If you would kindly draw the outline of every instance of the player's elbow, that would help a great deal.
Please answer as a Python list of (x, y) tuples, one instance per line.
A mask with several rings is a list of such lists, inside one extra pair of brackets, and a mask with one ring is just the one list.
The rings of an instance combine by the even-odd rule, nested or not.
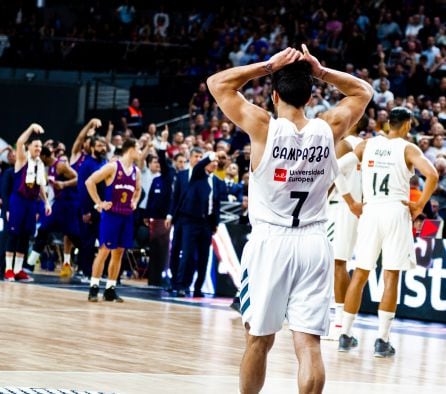
[(437, 184), (439, 180), (439, 176), (438, 171), (434, 168), (433, 167), (430, 171), (430, 172), (431, 173), (426, 176), (431, 179), (436, 184)]
[(213, 96), (218, 89), (219, 82), (218, 80), (219, 78), (214, 74), (207, 78), (207, 84), (209, 91)]
[(370, 102), (373, 97), (374, 93), (373, 87), (368, 83), (366, 81), (362, 81), (361, 86), (361, 94), (367, 102), (367, 103)]

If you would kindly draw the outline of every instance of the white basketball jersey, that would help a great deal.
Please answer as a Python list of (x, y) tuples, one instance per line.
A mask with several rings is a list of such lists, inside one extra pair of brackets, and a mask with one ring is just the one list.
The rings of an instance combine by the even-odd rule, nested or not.
[(389, 138), (382, 136), (377, 136), (368, 140), (363, 154), (362, 167), (363, 199), (365, 203), (376, 202), (383, 202), (409, 200), (410, 188), (410, 179), (413, 174), (408, 168), (405, 159), (405, 147), (410, 143), (401, 138)]
[(326, 122), (320, 119), (311, 119), (303, 129), (297, 130), (296, 125), (286, 118), (270, 119), (267, 139), (264, 153), (259, 165), (254, 172), (250, 171), (249, 184), (249, 215), (251, 224), (268, 223), (288, 227), (304, 226), (313, 223), (326, 221), (327, 192), (338, 173), (332, 130)]
[[(361, 169), (361, 165), (359, 162), (358, 165), (347, 175), (346, 180), (349, 187), (350, 192), (353, 198), (358, 201), (361, 201), (362, 195)], [(349, 143), (354, 151), (356, 147), (359, 143), (364, 140), (358, 136), (350, 135), (346, 137), (345, 136), (344, 140)]]

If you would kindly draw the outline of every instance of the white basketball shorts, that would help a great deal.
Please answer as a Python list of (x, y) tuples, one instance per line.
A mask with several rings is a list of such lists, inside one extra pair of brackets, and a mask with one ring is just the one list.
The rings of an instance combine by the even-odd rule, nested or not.
[(359, 219), (358, 230), (358, 239), (355, 251), (356, 257), (356, 267), (366, 270), (370, 270), (375, 269), (378, 257), (382, 249), (382, 265), (385, 270), (408, 270), (416, 267), (415, 249), (412, 231), (412, 223), (410, 213), (408, 208), (397, 200), (396, 202), (376, 203), (369, 203), (364, 206), (363, 213)]
[(329, 307), (333, 283), (333, 256), (331, 246), (326, 235), (325, 223), (319, 223), (299, 228), (289, 228), (267, 224), (255, 225), (249, 240), (244, 249), (242, 257), (242, 281), (240, 295), (242, 319), (244, 324), (249, 323), (251, 335), (260, 336), (273, 334), (281, 330), (284, 320), (287, 319), (291, 330), (317, 335), (327, 335), (329, 324)]
[(358, 218), (353, 214), (351, 212), (348, 206), (345, 202), (341, 202), (336, 205), (335, 227), (336, 231), (334, 237), (333, 244), (334, 258), (337, 260), (349, 261), (352, 257), (357, 238)]

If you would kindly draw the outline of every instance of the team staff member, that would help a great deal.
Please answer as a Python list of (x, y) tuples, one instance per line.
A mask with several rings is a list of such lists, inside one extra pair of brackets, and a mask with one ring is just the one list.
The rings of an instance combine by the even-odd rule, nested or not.
[[(99, 282), (103, 272), (105, 261), (111, 250), (111, 257), (108, 269), (108, 277), (103, 297), (107, 301), (124, 302), (116, 293), (116, 284), (120, 270), (122, 258), (125, 249), (133, 247), (133, 212), (136, 208), (141, 192), (140, 172), (135, 164), (141, 153), (137, 140), (130, 138), (125, 141), (122, 148), (123, 156), (118, 160), (108, 163), (89, 177), (85, 183), (89, 194), (94, 202), (97, 210), (101, 214), (99, 240), (100, 248), (94, 261), (88, 300), (92, 302), (98, 302)], [(97, 183), (105, 182), (104, 200), (98, 195)]]

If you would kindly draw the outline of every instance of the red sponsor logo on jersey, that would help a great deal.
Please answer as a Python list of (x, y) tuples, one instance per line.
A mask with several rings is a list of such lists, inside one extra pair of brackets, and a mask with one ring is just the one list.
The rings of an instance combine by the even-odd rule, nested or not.
[(369, 160), (368, 163), (368, 167), (374, 167), (374, 160)]
[(361, 171), (361, 165), (359, 162), (357, 165), (357, 171)]
[(274, 181), (282, 182), (286, 182), (287, 176), (287, 169), (277, 169), (279, 168), (275, 169), (274, 177)]

